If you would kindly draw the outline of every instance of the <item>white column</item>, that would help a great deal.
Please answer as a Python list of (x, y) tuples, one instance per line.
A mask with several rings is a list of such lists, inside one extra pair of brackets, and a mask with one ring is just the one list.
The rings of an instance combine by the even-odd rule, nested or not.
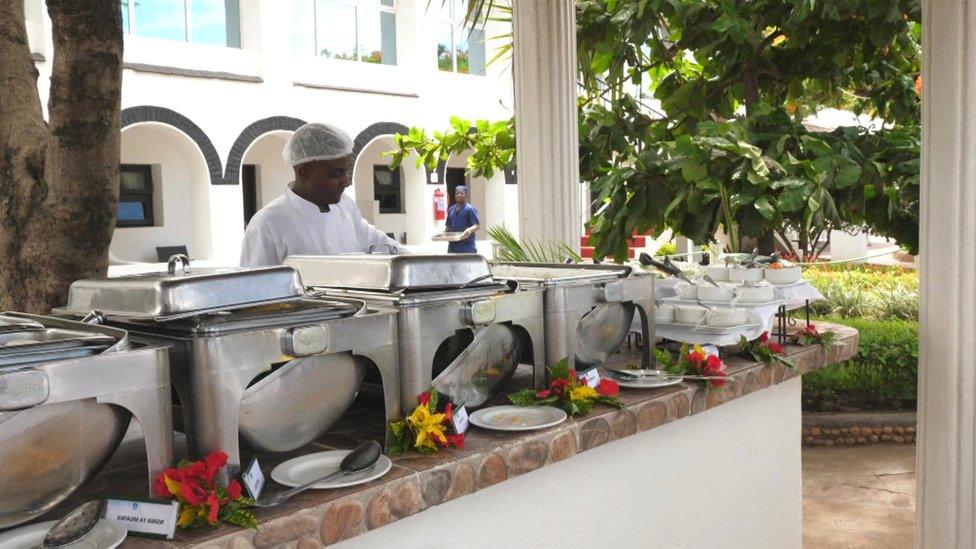
[(917, 455), (918, 488), (916, 545), (927, 548), (976, 548), (974, 525), (976, 473), (976, 365), (972, 359), (976, 354), (976, 148), (976, 0), (930, 0), (923, 3), (923, 71), (921, 237), (920, 371), (918, 408), (919, 432)]
[(515, 106), (517, 141), (517, 165), (520, 237), (546, 241), (562, 241), (578, 251), (582, 232), (578, 147), (575, 5), (574, 0), (515, 0), (513, 5)]

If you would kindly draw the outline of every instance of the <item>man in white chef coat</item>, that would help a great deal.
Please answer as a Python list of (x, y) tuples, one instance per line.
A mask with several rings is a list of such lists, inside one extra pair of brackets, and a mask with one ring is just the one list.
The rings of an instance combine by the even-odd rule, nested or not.
[(286, 162), (294, 168), (295, 179), (284, 193), (255, 214), (247, 227), (241, 253), (241, 266), (279, 265), (288, 256), (297, 254), (320, 255), (376, 251), (382, 253), (394, 253), (399, 251), (398, 244), (363, 219), (354, 201), (343, 192), (351, 183), (354, 160), (352, 139), (343, 130), (326, 124), (314, 123), (304, 125), (295, 131), (282, 153)]

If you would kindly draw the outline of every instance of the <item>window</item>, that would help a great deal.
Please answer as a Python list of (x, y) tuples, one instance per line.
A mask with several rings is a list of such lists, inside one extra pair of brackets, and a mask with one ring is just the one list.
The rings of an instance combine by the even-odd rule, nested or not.
[(241, 43), (240, 38), (240, 15), (239, 0), (120, 0), (123, 30), (126, 34), (171, 40), (239, 48)]
[(119, 200), (116, 223), (116, 227), (146, 227), (154, 225), (153, 212), (153, 194), (152, 171), (150, 165), (140, 165), (122, 164), (121, 169), (121, 175)]
[(300, 53), (310, 52), (324, 57), (377, 64), (396, 65), (396, 0), (295, 0), (294, 9), (295, 32), (293, 38), (295, 50)]
[(485, 75), (485, 35), (484, 28), (470, 29), (471, 25), (465, 22), (469, 0), (447, 0), (442, 4), (437, 32), (438, 42), (437, 48), (438, 62), (438, 68), (442, 71), (481, 75)]
[(381, 165), (374, 165), (373, 169), (374, 181), (374, 200), (379, 201), (379, 213), (384, 214), (391, 214), (404, 213), (403, 204), (403, 191), (401, 173), (399, 168), (392, 170), (387, 166)]

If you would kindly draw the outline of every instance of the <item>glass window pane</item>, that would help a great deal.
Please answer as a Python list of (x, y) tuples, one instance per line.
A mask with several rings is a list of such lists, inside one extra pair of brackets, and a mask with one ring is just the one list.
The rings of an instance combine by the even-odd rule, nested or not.
[(314, 0), (293, 0), (292, 44), (294, 53), (305, 56), (315, 54), (315, 39)]
[(462, 37), (458, 45), (457, 60), (457, 64), (458, 72), (480, 75), (485, 75), (485, 56), (484, 29), (479, 29), (471, 30), (467, 28), (463, 28), (457, 31)]
[(336, 3), (328, 0), (319, 0), (316, 25), (319, 55), (337, 59), (356, 60), (356, 12), (353, 6)]
[(145, 221), (147, 218), (144, 205), (141, 201), (131, 202), (127, 201), (125, 202), (120, 202), (118, 207), (117, 218), (118, 221), (127, 221), (131, 222), (136, 221)]
[(122, 29), (124, 34), (130, 34), (129, 23), (129, 0), (121, 0), (120, 2), (122, 22)]
[(140, 36), (182, 41), (186, 41), (185, 17), (184, 0), (138, 0), (135, 5), (135, 26), (136, 34)]
[(437, 47), (438, 61), (438, 66), (439, 70), (449, 72), (453, 71), (453, 55), (451, 39), (453, 25), (449, 23), (438, 23), (438, 43)]
[(382, 46), (379, 50), (383, 52), (383, 65), (396, 65), (396, 14), (384, 12), (380, 14), (380, 37), (382, 40)]
[(191, 12), (192, 42), (224, 46), (229, 44), (228, 37), (234, 37), (239, 44), (239, 27), (233, 32), (229, 32), (229, 26), (236, 17), (229, 17), (228, 7), (236, 11), (236, 1), (214, 0), (191, 0)]
[(124, 169), (121, 173), (121, 191), (139, 191), (148, 190), (143, 171), (139, 170), (128, 170)]
[(223, 0), (191, 0), (190, 5), (191, 40), (196, 43), (219, 45), (225, 45), (227, 40), (226, 16)]

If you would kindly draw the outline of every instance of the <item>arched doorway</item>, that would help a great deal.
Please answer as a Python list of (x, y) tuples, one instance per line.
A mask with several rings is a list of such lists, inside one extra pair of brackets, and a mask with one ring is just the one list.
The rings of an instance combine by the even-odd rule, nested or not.
[(291, 131), (277, 130), (262, 135), (254, 140), (242, 156), (241, 163), (240, 177), (244, 199), (244, 213), (245, 225), (249, 219), (249, 215), (263, 207), (284, 193), (288, 183), (294, 180), (294, 170), (283, 160), (282, 153), (292, 133)]
[[(480, 240), (488, 240), (487, 231), (491, 226), (512, 225), (507, 223), (505, 215), (507, 202), (515, 200), (511, 205), (516, 214), (513, 219), (517, 220), (517, 196), (514, 185), (509, 188), (505, 183), (504, 174), (500, 172), (495, 174), (490, 178), (480, 177), (473, 177), (467, 174), (467, 160), (472, 152), (466, 152), (449, 157), (447, 161), (444, 176), (448, 191), (453, 189), (455, 180), (463, 179), (464, 183), (469, 188), (469, 201), (478, 211), (480, 223), (476, 238)], [(454, 199), (449, 191), (449, 202), (453, 203)]]
[(407, 158), (397, 170), (389, 170), (390, 158), (383, 154), (396, 148), (392, 134), (375, 136), (366, 143), (361, 143), (360, 138), (356, 139), (358, 150), (354, 169), (352, 194), (364, 218), (383, 232), (393, 235), (394, 239), (409, 244), (426, 244), (437, 230), (434, 222), (432, 208), (427, 206), (432, 203), (434, 185), (428, 189), (426, 171), (422, 168), (416, 168), (413, 156)]
[(110, 250), (112, 256), (125, 261), (158, 262), (156, 247), (185, 246), (192, 259), (213, 259), (213, 241), (210, 200), (212, 175), (207, 160), (195, 140), (182, 131), (166, 123), (152, 121), (133, 123), (123, 128), (121, 135), (121, 161), (123, 169), (123, 195), (119, 225), (114, 232)]

